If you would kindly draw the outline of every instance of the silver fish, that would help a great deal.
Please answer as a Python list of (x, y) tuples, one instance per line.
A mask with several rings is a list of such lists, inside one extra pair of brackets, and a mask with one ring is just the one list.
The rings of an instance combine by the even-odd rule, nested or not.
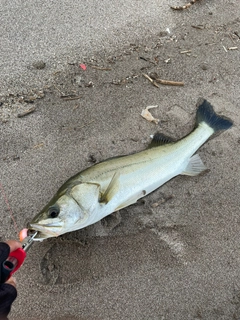
[(28, 226), (30, 230), (38, 231), (37, 237), (33, 240), (42, 240), (51, 237), (56, 237), (65, 233), (86, 227), (100, 220), (110, 214), (134, 203), (139, 199), (155, 190), (166, 182), (179, 174), (193, 176), (197, 175), (206, 169), (199, 156), (195, 152), (216, 132), (229, 129), (233, 123), (231, 120), (216, 114), (209, 102), (203, 99), (197, 110), (196, 119), (196, 128), (187, 136), (176, 142), (160, 133), (155, 134), (149, 147), (145, 150), (134, 154), (106, 160), (82, 171), (65, 182), (48, 204), (44, 207), (42, 211), (35, 216)]

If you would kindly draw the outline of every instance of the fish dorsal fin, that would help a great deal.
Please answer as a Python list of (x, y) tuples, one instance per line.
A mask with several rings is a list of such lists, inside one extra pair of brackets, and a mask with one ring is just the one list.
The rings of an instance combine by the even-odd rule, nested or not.
[(186, 168), (185, 169), (181, 174), (184, 175), (195, 176), (201, 173), (207, 169), (203, 163), (199, 155), (197, 153), (190, 158), (189, 163), (188, 163)]
[(100, 202), (108, 203), (118, 191), (119, 187), (119, 179), (120, 175), (119, 171), (116, 171), (113, 176), (107, 188), (101, 197)]
[(172, 143), (174, 142), (174, 138), (173, 140), (172, 138), (165, 135), (163, 133), (157, 132), (153, 137), (153, 138), (149, 146), (147, 147), (150, 148), (151, 148), (167, 144)]

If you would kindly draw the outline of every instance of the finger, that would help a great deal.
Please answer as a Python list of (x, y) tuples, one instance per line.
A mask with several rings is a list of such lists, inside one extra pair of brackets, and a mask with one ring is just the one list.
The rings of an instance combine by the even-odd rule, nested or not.
[(9, 245), (10, 249), (10, 252), (15, 251), (17, 249), (22, 247), (21, 243), (15, 240), (9, 240), (5, 242)]
[(5, 283), (9, 284), (15, 287), (16, 289), (16, 278), (14, 277), (10, 277)]
[(19, 233), (19, 237), (20, 241), (23, 241), (28, 235), (28, 230), (29, 229), (26, 228), (22, 229)]

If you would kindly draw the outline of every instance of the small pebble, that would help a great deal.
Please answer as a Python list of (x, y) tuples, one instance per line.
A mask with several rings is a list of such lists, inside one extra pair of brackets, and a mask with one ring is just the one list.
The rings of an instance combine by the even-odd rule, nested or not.
[(208, 65), (203, 63), (200, 67), (201, 67), (202, 70), (207, 70), (208, 69)]
[(40, 60), (41, 61), (37, 61), (32, 64), (33, 67), (40, 70), (40, 69), (44, 69), (46, 65), (46, 63), (44, 61)]

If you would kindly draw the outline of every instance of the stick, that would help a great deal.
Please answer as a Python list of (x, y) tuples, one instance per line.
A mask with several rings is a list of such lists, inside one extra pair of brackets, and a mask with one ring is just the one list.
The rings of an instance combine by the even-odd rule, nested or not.
[(187, 53), (191, 53), (191, 50), (184, 50), (186, 51), (182, 51), (179, 53), (183, 54)]
[(223, 45), (222, 45), (225, 52), (228, 52), (225, 46)]
[(143, 74), (143, 76), (147, 79), (155, 86), (159, 88), (159, 87), (156, 82), (152, 79), (146, 74)]
[(237, 47), (229, 47), (228, 50), (237, 50), (239, 48)]
[(174, 81), (165, 80), (158, 78), (158, 77), (157, 73), (154, 72), (150, 73), (150, 75), (151, 79), (156, 80), (154, 81), (163, 85), (169, 85), (180, 86), (184, 86), (184, 82), (180, 82)]
[(198, 29), (203, 30), (204, 28), (204, 26), (202, 25), (192, 25), (192, 27)]
[(37, 148), (44, 146), (44, 143), (40, 143), (37, 145), (33, 146), (34, 149)]
[(21, 118), (30, 114), (31, 113), (33, 113), (36, 109), (36, 107), (33, 107), (23, 112), (18, 114), (17, 117), (20, 118)]
[(156, 82), (161, 84), (163, 85), (167, 85), (180, 86), (184, 86), (184, 82), (171, 81), (160, 79), (155, 79)]
[(64, 95), (58, 87), (54, 84), (53, 86), (60, 92), (62, 96)]
[(108, 71), (112, 70), (113, 69), (106, 67), (92, 66), (91, 66), (93, 69), (101, 70), (105, 71), (103, 70)]
[(60, 97), (65, 101), (74, 100), (80, 99), (82, 96), (82, 95), (77, 96), (73, 97), (70, 96), (70, 97), (64, 95)]

